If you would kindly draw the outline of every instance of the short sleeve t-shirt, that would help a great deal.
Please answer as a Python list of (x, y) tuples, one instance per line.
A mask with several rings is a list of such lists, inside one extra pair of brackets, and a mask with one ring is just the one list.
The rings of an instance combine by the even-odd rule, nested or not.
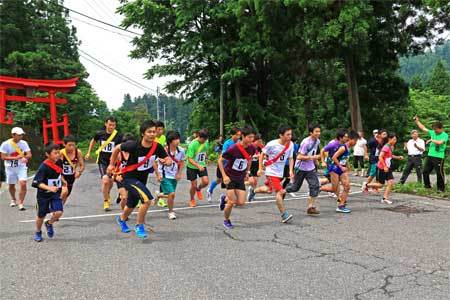
[[(0, 147), (0, 152), (7, 155), (8, 156), (19, 156), (19, 154), (13, 146), (11, 145), (10, 140), (7, 140), (2, 143)], [(5, 160), (4, 162), (5, 168), (9, 168), (26, 167), (26, 164), (24, 163), (19, 159), (17, 160)], [(23, 153), (31, 151), (27, 142), (23, 140), (21, 140), (17, 143), (17, 145)]]
[(444, 132), (437, 134), (433, 130), (429, 130), (428, 132), (432, 140), (436, 140), (443, 141), (443, 144), (439, 145), (438, 145), (434, 143), (430, 143), (430, 146), (428, 152), (428, 156), (432, 157), (441, 158), (445, 158), (445, 153), (447, 145), (448, 139), (448, 134)]
[(358, 139), (355, 145), (353, 150), (354, 152), (354, 156), (364, 156), (365, 152), (365, 147), (367, 144), (367, 143), (366, 139), (362, 138), (361, 138), (359, 139)]
[[(384, 145), (386, 146), (383, 146), (380, 153), (384, 153), (383, 158), (385, 164), (390, 170), (391, 166), (392, 156), (393, 156), (391, 147), (388, 145)], [(379, 169), (383, 169), (385, 167), (381, 164), (380, 160), (377, 165), (377, 166)]]
[[(61, 192), (62, 182), (61, 174), (57, 172), (48, 166), (44, 163), (41, 163), (33, 179), (32, 186), (38, 189), (37, 194), (37, 199), (46, 199), (54, 197), (56, 195), (60, 195)], [(38, 186), (43, 183), (48, 186), (55, 186), (59, 188), (58, 192), (55, 193), (41, 189)], [(62, 168), (62, 161), (58, 160), (55, 164)]]
[[(235, 141), (230, 138), (231, 139), (226, 140), (224, 144), (223, 143), (222, 152), (222, 156), (231, 146), (235, 145)], [(225, 167), (226, 163), (227, 165), (227, 161), (225, 158), (223, 162)]]
[[(294, 147), (292, 142), (289, 142), (290, 144), (287, 150), (279, 157), (277, 161), (270, 165), (266, 167), (265, 175), (272, 176), (276, 177), (283, 178), (284, 168), (286, 161), (293, 157), (293, 153)], [(282, 152), (285, 147), (285, 145), (280, 144), (278, 140), (272, 140), (261, 150), (267, 156), (266, 158), (268, 161), (273, 159), (278, 156), (279, 153)]]
[(379, 145), (378, 141), (374, 138), (371, 138), (368, 143), (369, 157), (369, 161), (372, 165), (373, 164), (378, 162), (379, 150)]
[[(157, 143), (156, 149), (153, 155), (142, 165), (136, 169), (132, 171), (128, 172), (124, 174), (124, 178), (130, 178), (137, 179), (146, 185), (148, 176), (153, 166), (153, 164), (156, 158), (165, 158), (168, 156), (161, 144)], [(151, 147), (143, 147), (141, 142), (133, 141), (128, 141), (120, 145), (121, 151), (128, 152), (129, 156), (127, 161), (126, 166), (134, 165), (139, 163), (144, 160), (149, 151), (150, 151)]]
[[(298, 153), (299, 153), (303, 155), (310, 156), (319, 154), (319, 150), (320, 140), (318, 139), (313, 139), (310, 137), (306, 137), (308, 138), (303, 139), (300, 145), (300, 147)], [(315, 169), (316, 168), (314, 160), (297, 160), (295, 166), (298, 169), (304, 171), (311, 171)]]
[[(205, 167), (206, 167), (207, 152), (208, 152), (209, 144), (207, 140), (204, 144), (202, 144), (196, 139), (190, 143), (188, 147), (188, 149), (186, 153), (186, 157), (195, 160), (200, 166)], [(188, 167), (192, 169), (197, 169), (197, 167), (192, 164), (188, 161), (187, 166)]]
[[(225, 172), (230, 178), (233, 181), (239, 182), (244, 180), (245, 178), (249, 162), (241, 151), (236, 145), (233, 145), (221, 156), (229, 162), (224, 166)], [(254, 155), (256, 151), (255, 145), (250, 145), (244, 149), (250, 157)]]
[(164, 135), (159, 136), (161, 137), (156, 137), (155, 140), (156, 142), (160, 143), (163, 147), (166, 146), (166, 136)]
[(331, 141), (324, 147), (324, 151), (328, 153), (327, 160), (326, 159), (327, 163), (328, 164), (332, 163), (332, 158), (333, 156), (341, 146), (340, 142), (337, 140), (335, 139)]
[[(117, 133), (110, 143), (104, 147), (103, 148), (99, 155), (98, 162), (100, 164), (108, 165), (110, 160), (111, 155), (113, 151), (114, 147), (121, 143), (122, 139), (122, 136), (118, 133)], [(101, 147), (106, 142), (111, 135), (111, 134), (106, 132), (106, 130), (101, 130), (96, 133), (94, 137), (95, 141), (100, 143)]]
[[(61, 154), (62, 162), (62, 174), (65, 176), (71, 176), (75, 174), (75, 172), (73, 168), (67, 159), (63, 154)], [(73, 159), (71, 159), (72, 164), (75, 166), (77, 165), (78, 161), (78, 149), (75, 149), (75, 155)], [(69, 158), (71, 158), (70, 155)]]
[(170, 153), (167, 151), (171, 151), (168, 149), (166, 150), (169, 155), (169, 156), (172, 160), (172, 165), (169, 166), (165, 165), (158, 161), (158, 169), (160, 173), (163, 178), (174, 179), (176, 179), (176, 176), (179, 170), (179, 164), (183, 161), (185, 160), (185, 150), (180, 147), (178, 147), (176, 151), (174, 153), (170, 152)]

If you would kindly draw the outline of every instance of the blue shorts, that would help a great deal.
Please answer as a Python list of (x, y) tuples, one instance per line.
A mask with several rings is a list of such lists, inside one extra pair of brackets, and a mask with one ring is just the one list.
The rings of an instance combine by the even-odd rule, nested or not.
[(334, 173), (338, 175), (339, 176), (340, 176), (344, 173), (343, 172), (338, 166), (334, 165), (329, 165), (328, 168), (328, 172), (330, 173)]
[(130, 208), (135, 208), (139, 202), (146, 203), (154, 199), (154, 198), (151, 193), (145, 185), (145, 184), (140, 181), (136, 179), (127, 178), (129, 179), (123, 179), (123, 186), (128, 192), (128, 197), (127, 201), (126, 206)]
[(56, 194), (48, 198), (37, 198), (36, 208), (37, 210), (37, 214), (39, 218), (43, 218), (49, 213), (55, 212), (58, 211), (63, 211), (63, 204), (59, 194)]

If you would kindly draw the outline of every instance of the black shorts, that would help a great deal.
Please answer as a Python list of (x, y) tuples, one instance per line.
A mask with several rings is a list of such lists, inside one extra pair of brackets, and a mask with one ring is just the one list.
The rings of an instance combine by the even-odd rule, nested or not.
[(250, 177), (257, 177), (257, 175), (259, 168), (259, 162), (257, 161), (253, 161), (251, 162), (250, 173)]
[(56, 194), (48, 198), (37, 198), (37, 205), (36, 203), (37, 214), (39, 218), (43, 218), (49, 213), (55, 212), (58, 211), (63, 211), (63, 204), (59, 194)]
[(105, 177), (103, 176), (109, 176), (107, 177), (112, 178), (111, 176), (107, 175), (107, 171), (108, 165), (103, 163), (98, 163), (98, 166), (101, 178)]
[(195, 179), (207, 176), (206, 177), (208, 176), (207, 168), (205, 167), (204, 171), (201, 172), (200, 170), (196, 169), (194, 169), (187, 167), (187, 180), (192, 181), (197, 180)]
[(75, 180), (75, 176), (73, 175), (63, 175), (63, 177), (66, 181), (67, 183), (68, 193), (68, 197), (71, 194)]
[(129, 179), (123, 179), (123, 185), (127, 191), (128, 192), (128, 196), (126, 206), (130, 208), (135, 208), (139, 202), (140, 200), (142, 203), (146, 203), (149, 201), (153, 200), (154, 198), (151, 193), (145, 185), (145, 184), (140, 181), (136, 179), (127, 178)]
[(226, 187), (227, 190), (241, 190), (245, 191), (245, 185), (244, 181), (230, 181), (230, 182)]
[(392, 180), (394, 179), (392, 171), (390, 170), (387, 172), (383, 171), (385, 170), (377, 169), (377, 181), (382, 184), (385, 184), (386, 181)]

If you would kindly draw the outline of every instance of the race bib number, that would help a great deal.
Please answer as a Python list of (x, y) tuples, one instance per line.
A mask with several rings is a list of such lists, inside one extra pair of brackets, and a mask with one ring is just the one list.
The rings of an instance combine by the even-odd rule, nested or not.
[(246, 169), (247, 169), (248, 164), (246, 159), (236, 159), (233, 164), (232, 169), (238, 171), (242, 171)]
[[(107, 144), (102, 150), (102, 152), (112, 153), (113, 150), (115, 146), (115, 143), (113, 142), (111, 142)], [(107, 141), (102, 141), (102, 147), (103, 145), (103, 144)]]
[(199, 162), (205, 162), (206, 160), (206, 153), (202, 152), (204, 153), (199, 153), (197, 156), (197, 157), (196, 161)]
[[(139, 171), (145, 171), (151, 168), (152, 166), (152, 158), (149, 159), (142, 165), (138, 168), (136, 169)], [(143, 156), (138, 158), (138, 163), (143, 162), (141, 161), (145, 160), (145, 156)]]
[(63, 175), (72, 175), (74, 174), (73, 169), (70, 165), (63, 165), (62, 171)]
[(48, 186), (52, 186), (60, 188), (62, 187), (62, 182), (61, 177), (61, 176), (57, 178), (59, 179), (48, 179)]
[(285, 153), (284, 153), (280, 156), (279, 161), (281, 162), (285, 160)]
[(347, 159), (345, 158), (343, 159), (341, 159), (340, 162), (341, 165), (344, 166), (347, 164)]
[(391, 166), (391, 158), (386, 158), (386, 165), (389, 169)]
[(375, 152), (375, 156), (379, 156), (379, 149), (377, 148)]
[(10, 161), (9, 162), (9, 167), (14, 168), (18, 167), (19, 165), (19, 160), (12, 160)]

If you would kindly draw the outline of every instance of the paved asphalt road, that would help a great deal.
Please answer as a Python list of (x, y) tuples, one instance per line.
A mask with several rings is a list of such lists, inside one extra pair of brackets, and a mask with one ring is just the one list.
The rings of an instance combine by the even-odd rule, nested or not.
[[(98, 175), (95, 166), (91, 165), (75, 187), (64, 216), (81, 218), (64, 220), (57, 224), (55, 237), (38, 244), (32, 240), (34, 223), (25, 221), (34, 219), (35, 190), (31, 188), (26, 200), (28, 211), (22, 212), (8, 206), (9, 199), (6, 193), (0, 194), (0, 299), (389, 299), (449, 299), (450, 239), (450, 201), (393, 194), (394, 205), (389, 206), (379, 203), (377, 195), (364, 196), (353, 186), (349, 203), (354, 212), (348, 215), (335, 213), (335, 201), (322, 194), (320, 200), (321, 216), (311, 218), (305, 215), (305, 190), (288, 197), (287, 207), (294, 217), (290, 225), (281, 224), (272, 196), (264, 197), (245, 207), (233, 211), (232, 219), (236, 226), (233, 230), (224, 230), (221, 223), (223, 219), (216, 202), (209, 204), (205, 201), (196, 209), (181, 209), (177, 211), (178, 220), (167, 221), (167, 214), (154, 207), (147, 217), (147, 224), (156, 231), (145, 241), (138, 240), (133, 233), (125, 234), (119, 232), (112, 215), (119, 212), (116, 205), (107, 217), (101, 207)], [(188, 181), (183, 181), (178, 188), (177, 207), (186, 208)], [(215, 201), (220, 193), (216, 190)], [(133, 215), (130, 225), (135, 224)], [(152, 191), (156, 187), (149, 183)]]

